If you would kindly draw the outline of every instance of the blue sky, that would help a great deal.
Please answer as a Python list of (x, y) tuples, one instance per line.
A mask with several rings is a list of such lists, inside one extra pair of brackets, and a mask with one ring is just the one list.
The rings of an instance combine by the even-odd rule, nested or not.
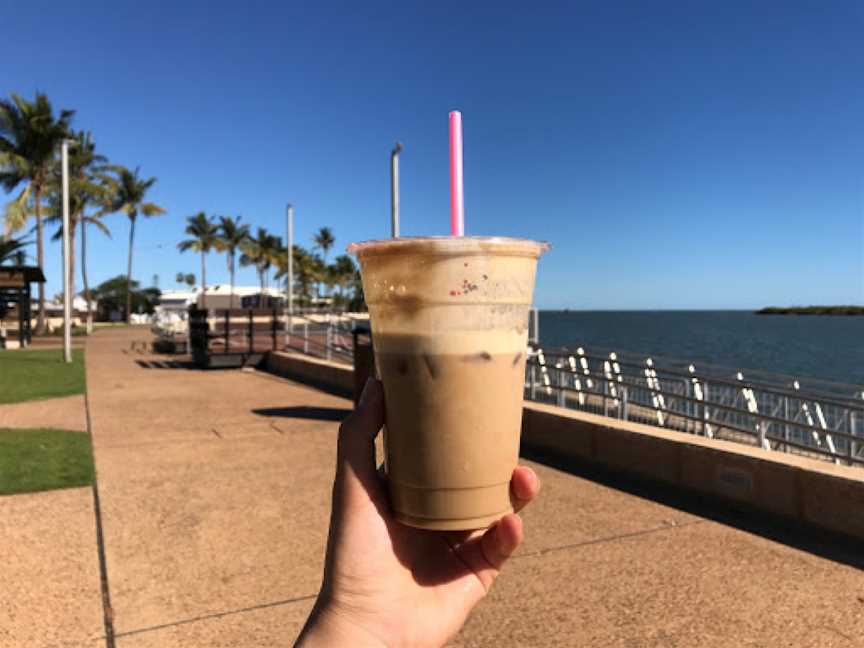
[[(198, 257), (176, 253), (186, 217), (197, 211), (235, 215), (283, 234), (285, 203), (294, 202), (297, 241), (309, 245), (313, 231), (325, 223), (334, 229), (340, 250), (351, 241), (386, 236), (389, 230), (389, 151), (397, 137), (406, 147), (401, 159), (403, 234), (442, 234), (448, 229), (447, 111), (460, 108), (464, 118), (466, 233), (526, 236), (551, 241), (554, 249), (541, 260), (536, 302), (548, 308), (751, 308), (765, 304), (864, 303), (864, 4), (851, 2), (601, 3), (155, 2), (53, 3), (0, 0), (4, 22), (4, 63), (0, 71), (0, 93), (46, 91), (56, 106), (76, 109), (75, 127), (92, 130), (98, 146), (110, 159), (159, 178), (152, 195), (169, 215), (139, 223), (134, 276), (148, 283), (158, 273), (162, 289), (173, 287), (176, 271), (198, 272)], [(119, 215), (108, 218), (114, 239), (91, 235), (90, 273), (93, 284), (125, 271), (127, 221)], [(49, 295), (59, 290), (59, 247), (48, 249)], [(209, 281), (228, 280), (223, 258), (212, 254), (207, 267)], [(254, 272), (243, 270), (238, 281), (254, 283)]]

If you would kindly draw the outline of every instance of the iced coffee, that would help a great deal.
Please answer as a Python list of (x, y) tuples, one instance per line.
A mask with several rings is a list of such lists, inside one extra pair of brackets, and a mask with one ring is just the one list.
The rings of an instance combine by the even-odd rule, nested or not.
[(369, 308), (377, 368), (384, 385), (386, 413), (384, 437), (385, 463), (392, 507), (397, 518), (405, 524), (430, 529), (482, 529), (512, 510), (508, 485), (518, 457), (524, 383), (529, 311), (532, 300), (537, 260), (546, 244), (517, 239), (466, 237), (428, 237), (366, 242), (350, 247), (360, 261), (365, 298)]

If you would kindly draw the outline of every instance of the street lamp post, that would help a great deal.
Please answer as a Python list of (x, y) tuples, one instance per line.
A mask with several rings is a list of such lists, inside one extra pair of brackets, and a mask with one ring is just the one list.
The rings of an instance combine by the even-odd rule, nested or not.
[(71, 305), (72, 295), (70, 295), (71, 276), (70, 259), (70, 228), (69, 205), (69, 183), (68, 156), (69, 140), (64, 139), (61, 146), (62, 180), (62, 220), (63, 238), (62, 242), (63, 258), (63, 282), (64, 332), (63, 336), (64, 360), (67, 364), (72, 362), (71, 345)]
[(394, 148), (391, 153), (391, 237), (395, 238), (399, 236), (399, 165), (398, 158), (399, 154), (403, 149), (401, 143), (397, 141)]
[(288, 295), (288, 302), (289, 332), (293, 332), (293, 240), (293, 205), (289, 203), (286, 210), (287, 224), (288, 278), (287, 277), (288, 285), (287, 289)]

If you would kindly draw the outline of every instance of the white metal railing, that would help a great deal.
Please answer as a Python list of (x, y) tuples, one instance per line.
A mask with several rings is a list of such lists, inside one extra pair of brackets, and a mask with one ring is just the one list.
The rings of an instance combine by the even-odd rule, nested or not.
[(625, 359), (617, 352), (590, 354), (580, 347), (575, 352), (565, 349), (547, 350), (533, 346), (526, 371), (526, 398), (700, 435), (756, 445), (766, 450), (796, 453), (849, 465), (864, 465), (864, 389), (860, 386), (815, 381), (807, 388), (802, 387), (802, 380), (761, 372), (750, 377), (723, 367), (687, 365), (657, 357), (639, 357), (629, 353)]
[(368, 318), (349, 314), (315, 312), (286, 316), (284, 335), (286, 349), (300, 352), (322, 358), (349, 362), (353, 362), (353, 329), (358, 324), (368, 322)]

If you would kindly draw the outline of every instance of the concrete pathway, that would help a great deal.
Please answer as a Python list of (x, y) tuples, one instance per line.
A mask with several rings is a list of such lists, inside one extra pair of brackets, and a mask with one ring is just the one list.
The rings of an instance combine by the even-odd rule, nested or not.
[(144, 356), (122, 353), (129, 348), (128, 331), (99, 332), (88, 346), (87, 366), (92, 428), (104, 527), (108, 574), (118, 646), (273, 645), (290, 641), (306, 614), (319, 584), (337, 421), (348, 413), (348, 401), (263, 374), (233, 370), (204, 372), (175, 367)]
[(7, 648), (77, 648), (81, 646), (104, 646), (103, 606), (100, 588), (100, 578), (92, 488), (71, 489), (0, 497), (0, 646)]
[[(118, 648), (289, 646), (311, 606), (320, 581), (338, 420), (348, 412), (349, 401), (258, 372), (189, 370), (128, 353), (130, 330), (101, 331), (88, 342), (87, 373), (111, 607), (108, 611)], [(864, 573), (854, 567), (743, 530), (568, 472), (533, 463), (545, 486), (539, 501), (525, 512), (527, 543), (452, 645), (456, 646), (857, 646), (864, 635)], [(104, 646), (95, 617), (84, 624), (81, 645)], [(56, 606), (49, 618), (71, 625), (72, 613)], [(90, 563), (89, 583), (98, 583), (97, 565)], [(824, 555), (832, 555), (830, 545), (814, 547)], [(27, 641), (10, 645), (51, 645)]]

